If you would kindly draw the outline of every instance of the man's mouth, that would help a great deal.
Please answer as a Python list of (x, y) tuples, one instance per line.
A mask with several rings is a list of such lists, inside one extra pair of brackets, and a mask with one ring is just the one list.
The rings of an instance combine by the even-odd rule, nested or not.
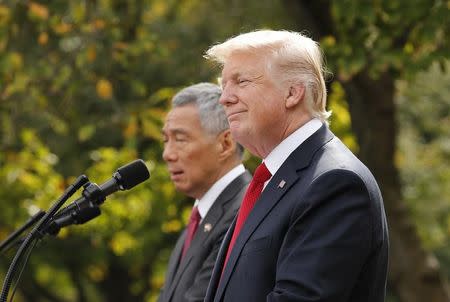
[(170, 170), (169, 172), (172, 180), (179, 178), (184, 172), (182, 171), (184, 170)]
[(229, 120), (232, 119), (240, 114), (244, 112), (245, 111), (235, 111), (237, 112), (233, 112), (227, 115), (229, 116), (227, 117)]

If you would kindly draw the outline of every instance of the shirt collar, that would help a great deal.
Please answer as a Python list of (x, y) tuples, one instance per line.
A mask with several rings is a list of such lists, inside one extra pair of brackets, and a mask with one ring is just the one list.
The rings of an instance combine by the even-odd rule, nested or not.
[(232, 169), (221, 178), (212, 185), (208, 191), (204, 194), (202, 198), (196, 200), (194, 206), (197, 206), (202, 220), (207, 214), (209, 210), (222, 192), (232, 181), (245, 172), (245, 168), (242, 163)]
[(314, 118), (295, 131), (286, 138), (270, 152), (268, 156), (263, 160), (269, 170), (273, 176), (289, 156), (294, 150), (298, 147), (308, 138), (313, 134), (322, 126), (322, 122), (318, 119)]

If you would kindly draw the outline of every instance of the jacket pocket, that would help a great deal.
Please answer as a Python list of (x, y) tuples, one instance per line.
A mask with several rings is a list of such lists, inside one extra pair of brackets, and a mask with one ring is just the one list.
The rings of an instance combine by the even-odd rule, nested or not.
[(272, 238), (271, 236), (267, 236), (261, 238), (255, 239), (247, 242), (244, 247), (242, 251), (241, 256), (243, 256), (252, 253), (263, 251), (269, 248), (271, 244)]

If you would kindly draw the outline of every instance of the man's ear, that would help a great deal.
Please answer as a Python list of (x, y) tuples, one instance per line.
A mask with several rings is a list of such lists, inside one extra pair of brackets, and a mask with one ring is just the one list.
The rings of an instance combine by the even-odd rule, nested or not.
[(305, 92), (305, 88), (303, 84), (293, 84), (289, 86), (288, 92), (285, 101), (285, 105), (287, 109), (290, 109), (295, 107), (304, 100)]
[(218, 135), (218, 142), (220, 145), (220, 159), (225, 159), (227, 158), (234, 153), (235, 153), (236, 147), (236, 143), (232, 138), (230, 129), (227, 129)]

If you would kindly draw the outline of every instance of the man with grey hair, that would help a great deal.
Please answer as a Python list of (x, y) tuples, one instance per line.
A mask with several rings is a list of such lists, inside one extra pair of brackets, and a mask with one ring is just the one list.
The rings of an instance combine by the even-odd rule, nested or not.
[(225, 237), (217, 259), (205, 301), (263, 301), (384, 302), (388, 259), (388, 232), (382, 197), (376, 181), (370, 172), (328, 128), (326, 119), (331, 115), (326, 110), (326, 92), (322, 54), (318, 44), (308, 37), (296, 32), (261, 30), (240, 35), (210, 48), (205, 57), (222, 64), (222, 93), (220, 102), (225, 108), (233, 137), (253, 154), (263, 159), (262, 164), (257, 168), (244, 198), (236, 219)]
[(158, 301), (162, 302), (203, 301), (214, 264), (222, 239), (238, 209), (251, 176), (245, 169), (241, 162), (243, 150), (231, 137), (228, 122), (223, 107), (218, 103), (221, 93), (220, 87), (209, 83), (200, 83), (183, 89), (173, 97), (171, 110), (168, 114), (162, 131), (164, 138), (163, 158), (167, 164), (171, 179), (177, 190), (195, 199), (188, 227), (181, 233), (170, 258), (165, 283)]

